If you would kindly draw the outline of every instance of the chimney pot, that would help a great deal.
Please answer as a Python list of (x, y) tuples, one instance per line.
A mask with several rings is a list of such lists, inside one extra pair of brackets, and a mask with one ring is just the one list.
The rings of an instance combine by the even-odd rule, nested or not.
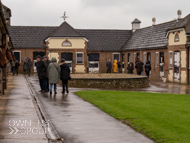
[(178, 19), (181, 19), (182, 11), (180, 10), (177, 11), (178, 17)]
[(156, 23), (156, 18), (154, 16), (152, 19), (152, 25), (155, 25)]

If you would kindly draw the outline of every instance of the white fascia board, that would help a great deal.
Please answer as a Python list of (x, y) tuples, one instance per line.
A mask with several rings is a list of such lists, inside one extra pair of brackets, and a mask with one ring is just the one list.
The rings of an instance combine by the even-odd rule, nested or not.
[(51, 39), (79, 39), (83, 38), (87, 43), (89, 40), (83, 37), (50, 37), (46, 39), (45, 42), (49, 41)]
[(184, 28), (180, 28), (180, 29), (171, 30), (167, 32), (166, 37), (167, 39), (169, 34), (169, 33), (179, 31), (185, 31), (185, 29)]

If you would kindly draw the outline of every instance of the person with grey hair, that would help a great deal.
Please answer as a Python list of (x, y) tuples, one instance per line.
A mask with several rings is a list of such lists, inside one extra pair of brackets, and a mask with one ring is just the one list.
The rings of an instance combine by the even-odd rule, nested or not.
[(110, 58), (109, 60), (106, 64), (107, 69), (107, 73), (111, 73), (112, 65)]
[(49, 65), (47, 70), (48, 74), (48, 75), (50, 86), (49, 90), (50, 88), (50, 95), (52, 95), (52, 89), (54, 85), (54, 94), (57, 94), (57, 85), (59, 82), (60, 68), (59, 64), (57, 63), (57, 59), (53, 57), (50, 64)]

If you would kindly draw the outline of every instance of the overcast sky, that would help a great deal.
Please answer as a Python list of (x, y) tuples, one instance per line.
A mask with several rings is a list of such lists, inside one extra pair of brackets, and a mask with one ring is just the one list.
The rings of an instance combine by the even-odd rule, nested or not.
[(10, 8), (12, 11), (12, 20), (11, 24), (15, 26), (59, 26), (64, 20), (60, 18), (63, 14), (65, 10), (69, 17), (66, 21), (75, 28), (80, 29), (131, 29), (131, 23), (136, 17), (142, 22), (140, 27), (146, 27), (152, 25), (152, 18), (156, 16), (156, 24), (169, 21), (177, 18), (177, 10), (182, 10), (182, 17), (184, 17), (190, 13), (190, 0), (154, 0), (2, 0), (3, 4)]

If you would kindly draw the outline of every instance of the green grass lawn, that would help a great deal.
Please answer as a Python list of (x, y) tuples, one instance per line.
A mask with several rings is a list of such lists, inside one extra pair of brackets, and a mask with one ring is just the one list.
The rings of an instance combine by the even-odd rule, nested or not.
[(144, 134), (155, 141), (159, 143), (165, 142), (168, 143), (190, 143), (190, 95), (165, 94), (157, 93), (134, 92), (114, 91), (81, 91), (74, 93), (79, 96), (85, 100), (93, 104), (99, 108), (115, 118), (120, 120), (125, 123), (129, 125), (136, 130)]

